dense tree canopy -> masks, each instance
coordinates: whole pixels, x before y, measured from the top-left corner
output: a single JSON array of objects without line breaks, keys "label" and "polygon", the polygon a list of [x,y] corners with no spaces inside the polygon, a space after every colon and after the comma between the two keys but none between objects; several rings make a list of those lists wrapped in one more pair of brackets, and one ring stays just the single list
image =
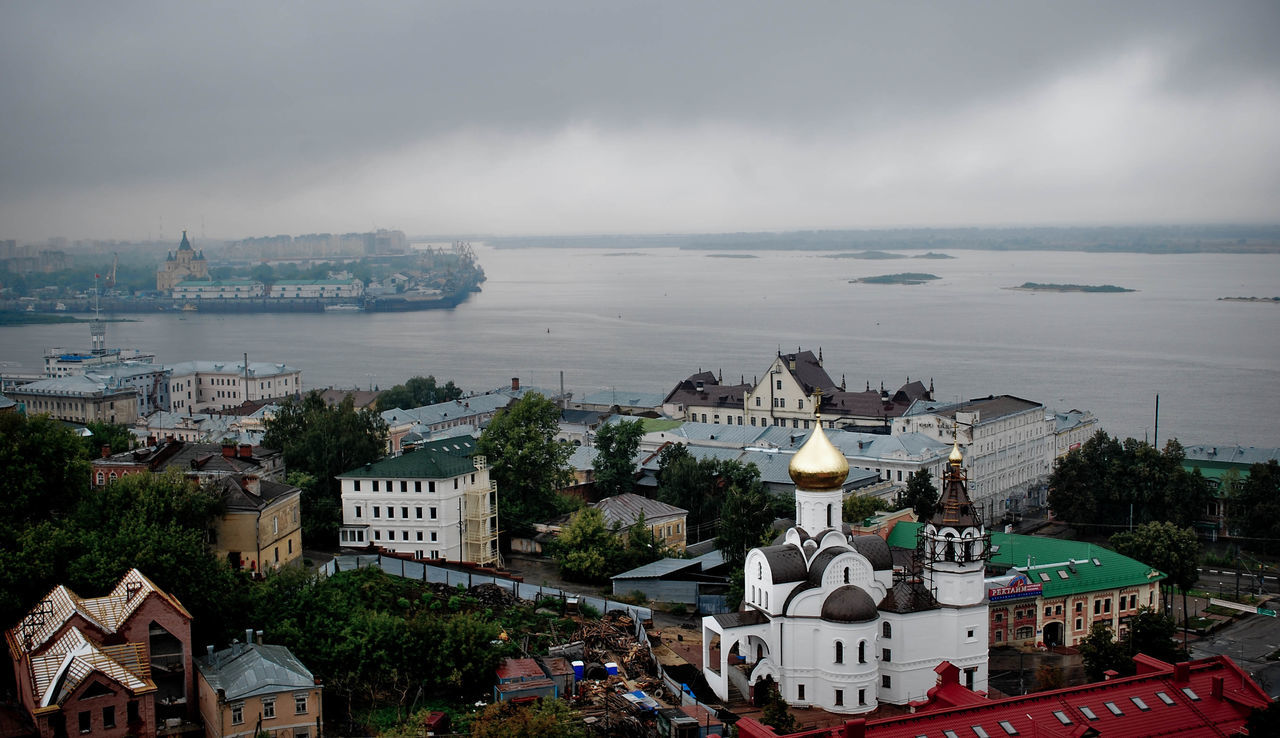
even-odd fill
[{"label": "dense tree canopy", "polygon": [[379,412],[397,408],[402,409],[415,408],[460,399],[463,391],[451,380],[440,386],[433,374],[425,377],[419,376],[411,378],[404,384],[395,386],[382,392],[377,398],[376,407]]},{"label": "dense tree canopy", "polygon": [[586,726],[581,715],[571,708],[567,702],[557,699],[539,699],[530,704],[519,705],[511,702],[491,703],[471,725],[471,735],[476,738],[586,738]]},{"label": "dense tree canopy", "polygon": [[1272,551],[1276,550],[1280,540],[1280,465],[1275,459],[1252,465],[1247,476],[1228,486],[1229,519],[1232,530],[1247,538],[1256,539],[1246,544],[1251,548],[1259,549],[1270,542]]},{"label": "dense tree canopy", "polygon": [[303,535],[309,543],[330,546],[337,542],[337,530],[341,522],[339,475],[386,456],[387,426],[379,415],[371,409],[356,410],[350,394],[336,405],[327,405],[318,392],[313,391],[301,400],[288,399],[281,404],[276,414],[265,422],[266,431],[262,445],[282,451],[287,469],[292,472],[305,472],[317,480],[312,489],[303,488]]},{"label": "dense tree canopy", "polygon": [[[1154,567],[1168,575],[1163,584],[1170,586],[1170,593],[1174,587],[1182,591],[1186,613],[1186,591],[1198,581],[1198,568],[1200,545],[1194,530],[1188,527],[1184,528],[1167,522],[1153,522],[1142,525],[1130,532],[1117,533],[1110,538],[1112,545],[1119,553]],[[1166,597],[1164,601],[1166,610],[1172,609],[1172,597]]]},{"label": "dense tree canopy", "polygon": [[594,462],[595,486],[599,497],[608,497],[632,491],[636,469],[635,459],[643,432],[643,421],[638,420],[622,421],[605,424],[598,431],[593,442],[597,451]]},{"label": "dense tree canopy", "polygon": [[934,486],[931,473],[928,469],[921,469],[909,475],[904,495],[903,504],[912,508],[918,520],[924,521],[931,517],[935,511],[939,496],[938,490]]},{"label": "dense tree canopy", "polygon": [[559,428],[560,408],[538,392],[530,392],[493,416],[477,443],[478,453],[485,456],[490,466],[491,479],[497,482],[500,512],[504,526],[510,532],[528,533],[535,522],[542,522],[574,507],[574,503],[564,501],[557,491],[572,482],[572,473],[567,461],[573,452],[573,446],[555,439]]},{"label": "dense tree canopy", "polygon": [[111,453],[118,453],[132,449],[134,437],[128,426],[122,424],[101,422],[96,421],[85,424],[86,429],[93,434],[82,438],[89,456],[95,458],[100,455],[103,446],[109,446]]},{"label": "dense tree canopy", "polygon": [[1089,633],[1078,646],[1089,681],[1102,681],[1107,670],[1113,670],[1125,676],[1132,675],[1137,671],[1132,659],[1135,654],[1142,653],[1169,662],[1185,659],[1185,654],[1179,649],[1174,637],[1177,628],[1171,618],[1144,606],[1130,620],[1128,637],[1116,640],[1109,624],[1105,622],[1094,623]]},{"label": "dense tree canopy", "polygon": [[[692,531],[720,519],[728,490],[735,487],[747,490],[761,485],[759,470],[753,465],[745,465],[735,460],[695,459],[684,444],[670,444],[659,452],[658,489],[657,498],[688,511],[687,524]],[[765,493],[764,508],[773,509],[773,500]],[[791,510],[794,505],[782,505]],[[691,543],[701,539],[691,537]]]},{"label": "dense tree canopy", "polygon": [[843,519],[853,525],[858,525],[865,519],[879,512],[888,510],[892,507],[885,501],[877,497],[852,494],[845,498],[843,505]]},{"label": "dense tree canopy", "polygon": [[607,582],[611,576],[666,556],[670,553],[662,542],[657,539],[643,514],[626,530],[607,526],[600,510],[588,507],[576,512],[552,543],[551,552],[559,563],[561,574],[568,580],[596,583]]},{"label": "dense tree canopy", "polygon": [[1100,431],[1081,446],[1057,461],[1050,478],[1048,502],[1058,518],[1080,526],[1113,526],[1132,519],[1134,524],[1156,521],[1169,521],[1181,526],[1190,525],[1203,516],[1212,494],[1198,470],[1189,472],[1182,467],[1183,447],[1172,439],[1161,452],[1148,444],[1131,438],[1121,441]]}]

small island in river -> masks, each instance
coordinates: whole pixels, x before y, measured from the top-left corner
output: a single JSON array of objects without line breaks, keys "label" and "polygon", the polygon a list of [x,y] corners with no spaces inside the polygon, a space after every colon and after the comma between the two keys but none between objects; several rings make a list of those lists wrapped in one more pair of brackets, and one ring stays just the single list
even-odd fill
[{"label": "small island in river", "polygon": [[956,257],[947,254],[930,251],[923,254],[916,255],[911,258],[922,259],[955,259]]},{"label": "small island in river", "polygon": [[854,259],[875,260],[898,259],[907,258],[905,255],[875,250],[868,250],[860,252],[845,252],[826,255],[826,258],[843,259]]},{"label": "small island in river", "polygon": [[1280,296],[1275,297],[1224,297],[1216,298],[1220,301],[1260,302],[1268,302],[1280,304]]},{"label": "small island in river", "polygon": [[909,273],[903,273],[891,274],[860,278],[848,281],[852,283],[881,284],[892,284],[915,285],[922,284],[928,281],[940,279],[938,276],[925,273]]},{"label": "small island in river", "polygon": [[1026,282],[1020,286],[1011,289],[1034,291],[1071,292],[1110,293],[1135,292],[1137,290],[1111,285],[1086,285],[1042,283]]}]

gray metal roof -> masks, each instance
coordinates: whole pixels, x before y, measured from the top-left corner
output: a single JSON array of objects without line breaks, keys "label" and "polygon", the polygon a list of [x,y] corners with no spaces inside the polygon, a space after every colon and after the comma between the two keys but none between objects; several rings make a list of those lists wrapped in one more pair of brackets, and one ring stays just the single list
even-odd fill
[{"label": "gray metal roof", "polygon": [[582,404],[657,408],[663,404],[665,393],[637,391],[624,388],[619,390],[605,390],[591,393],[583,396],[578,402]]},{"label": "gray metal roof", "polygon": [[1185,458],[1189,460],[1210,461],[1226,463],[1244,464],[1265,463],[1274,459],[1280,460],[1280,448],[1272,447],[1245,447],[1237,445],[1221,445],[1204,444],[1184,447]]},{"label": "gray metal roof", "polygon": [[612,527],[615,523],[621,527],[626,527],[636,523],[642,513],[649,524],[660,520],[687,515],[687,510],[657,500],[649,499],[633,493],[625,493],[607,498],[593,504],[592,507],[601,511],[607,525]]},{"label": "gray metal roof", "polygon": [[212,659],[207,656],[196,660],[197,668],[215,691],[222,690],[228,701],[292,690],[316,688],[313,674],[284,646],[256,644],[236,644],[229,648],[214,653]]}]

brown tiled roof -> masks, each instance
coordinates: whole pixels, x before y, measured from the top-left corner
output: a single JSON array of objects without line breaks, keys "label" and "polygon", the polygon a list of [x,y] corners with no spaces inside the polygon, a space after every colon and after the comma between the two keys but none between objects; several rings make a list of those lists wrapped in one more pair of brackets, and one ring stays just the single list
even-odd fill
[{"label": "brown tiled roof", "polygon": [[794,369],[790,369],[791,373],[804,389],[806,394],[812,394],[816,388],[821,388],[824,393],[833,393],[840,390],[822,366],[817,356],[810,351],[800,351],[795,353],[779,355],[788,368],[794,361]]}]

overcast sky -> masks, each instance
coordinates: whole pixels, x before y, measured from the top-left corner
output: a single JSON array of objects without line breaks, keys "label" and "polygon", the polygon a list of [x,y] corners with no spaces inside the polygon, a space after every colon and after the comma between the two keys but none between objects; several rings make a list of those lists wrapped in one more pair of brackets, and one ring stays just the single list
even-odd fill
[{"label": "overcast sky", "polygon": [[175,237],[182,228],[216,237],[397,228],[413,234],[507,234],[705,232],[946,225],[1276,222],[1280,217],[1280,8],[1277,2],[796,2],[266,2],[42,2],[0,3],[0,239]]}]

